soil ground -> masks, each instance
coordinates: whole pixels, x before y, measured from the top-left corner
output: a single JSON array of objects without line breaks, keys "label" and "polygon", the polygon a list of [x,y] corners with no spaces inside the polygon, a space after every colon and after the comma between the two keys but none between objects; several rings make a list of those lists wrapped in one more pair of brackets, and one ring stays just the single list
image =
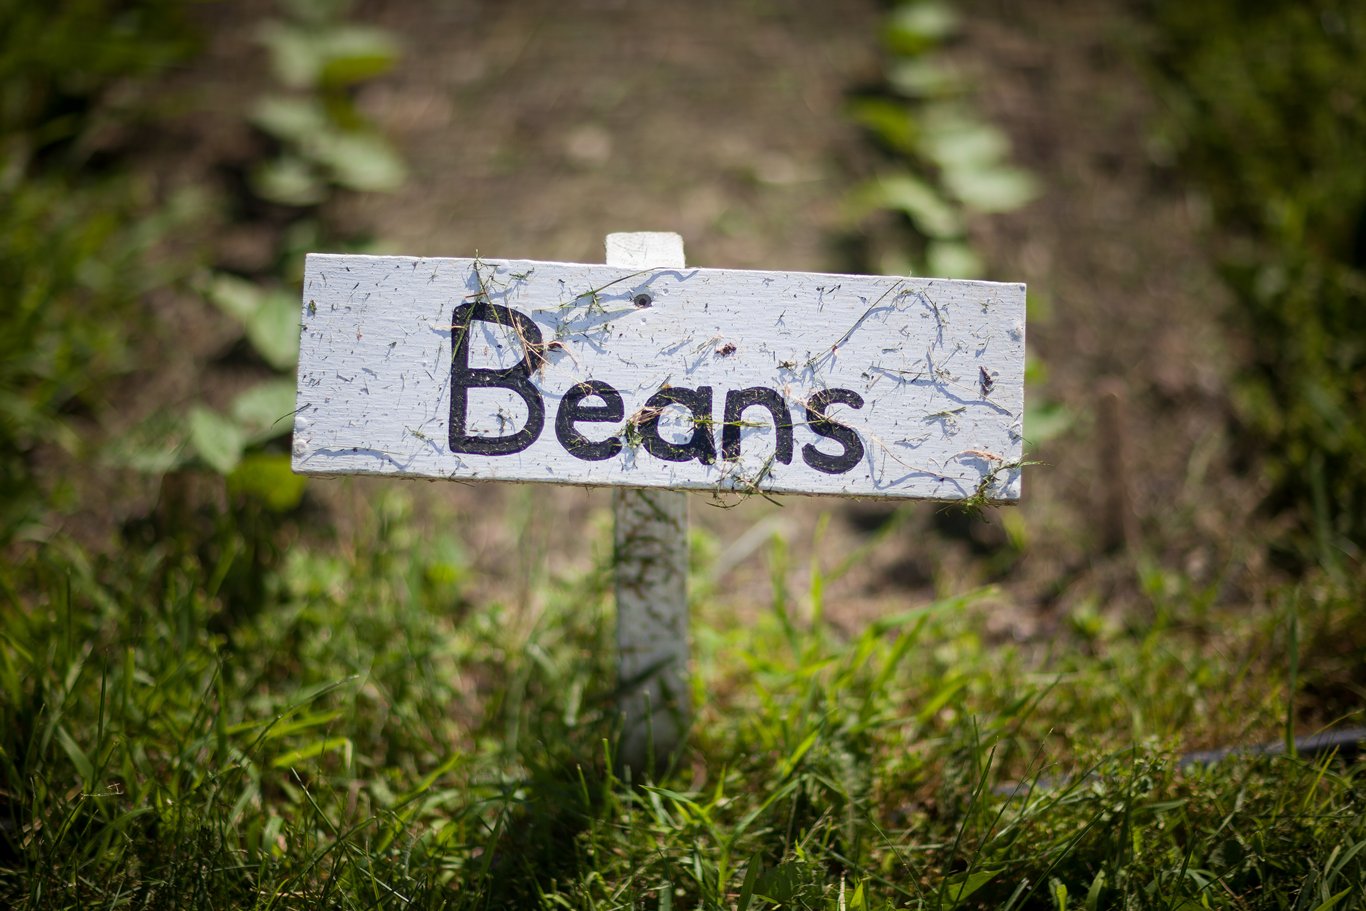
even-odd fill
[{"label": "soil ground", "polygon": [[[1029,282],[1029,347],[1047,375],[1029,394],[1061,406],[1068,429],[1035,447],[1021,506],[972,518],[930,503],[890,510],[875,504],[789,497],[779,508],[757,497],[727,510],[695,498],[693,520],[715,536],[718,610],[745,613],[770,603],[766,543],[775,530],[787,533],[799,568],[815,550],[828,568],[870,547],[826,593],[828,616],[845,623],[990,581],[1000,586],[992,633],[1015,637],[1045,634],[1074,601],[1124,611],[1142,605],[1136,567],[1143,559],[1178,569],[1196,584],[1223,585],[1225,598],[1250,597],[1265,574],[1256,554],[1235,551],[1220,530],[1247,517],[1257,500],[1256,486],[1233,472],[1225,379],[1230,351],[1217,322],[1223,304],[1200,242],[1201,211],[1168,170],[1154,122],[1158,109],[1135,60],[1141,34],[1125,5],[1058,0],[1029,4],[970,0],[959,5],[965,30],[947,53],[974,78],[980,109],[1013,138],[1015,159],[1038,177],[1042,195],[1017,214],[977,219],[971,232],[995,279]],[[393,30],[405,49],[399,69],[365,87],[359,103],[394,139],[411,167],[411,180],[396,194],[351,196],[327,208],[326,217],[349,231],[370,231],[390,253],[600,261],[604,234],[626,230],[674,230],[683,235],[691,265],[822,271],[848,270],[839,241],[850,232],[843,205],[852,186],[875,170],[876,158],[843,109],[850,91],[878,76],[880,6],[870,0],[579,2],[362,3],[355,17]],[[522,560],[543,554],[552,573],[586,566],[580,530],[608,507],[606,493],[568,488],[405,484],[419,500],[440,500],[462,524],[488,592],[519,598]],[[181,88],[201,106],[241,104],[268,87],[263,56],[252,40],[254,3],[206,12],[214,27],[210,49]],[[186,340],[167,371],[190,395],[219,382],[224,365],[190,325],[204,316],[180,303],[170,324]],[[218,264],[241,270],[268,259],[278,234],[229,226],[217,251]],[[249,155],[254,139],[208,118],[191,119],[189,139],[210,158]],[[321,482],[337,504],[372,496],[378,483]],[[815,541],[825,511],[835,517]]]}]

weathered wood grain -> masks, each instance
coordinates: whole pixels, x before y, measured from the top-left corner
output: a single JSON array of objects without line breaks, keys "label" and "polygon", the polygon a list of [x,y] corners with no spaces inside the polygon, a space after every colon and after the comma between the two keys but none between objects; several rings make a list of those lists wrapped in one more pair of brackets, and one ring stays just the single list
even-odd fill
[{"label": "weathered wood grain", "polygon": [[[644,268],[535,262],[311,254],[304,285],[294,467],[314,475],[369,474],[708,490],[724,496],[757,492],[1009,502],[1020,497],[1025,327],[1024,285],[890,277],[679,268]],[[505,455],[471,451],[491,440],[525,437],[533,398],[544,406],[543,424],[530,445]],[[520,367],[527,376],[521,391],[480,384]],[[580,385],[591,380],[621,395],[621,418],[611,420],[611,402]],[[564,411],[571,419],[567,437],[556,430]]]}]

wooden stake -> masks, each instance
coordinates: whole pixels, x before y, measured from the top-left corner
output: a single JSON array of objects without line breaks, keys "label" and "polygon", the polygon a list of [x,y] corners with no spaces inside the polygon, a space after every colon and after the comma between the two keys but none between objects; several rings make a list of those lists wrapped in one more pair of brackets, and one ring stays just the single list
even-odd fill
[{"label": "wooden stake", "polygon": [[[662,766],[680,746],[690,718],[687,580],[688,559],[686,494],[675,490],[614,489],[616,598],[618,615],[619,683],[622,734],[618,750],[618,765],[638,773]],[[606,239],[606,264],[635,270],[659,267],[683,268],[685,261],[682,237],[673,233],[610,233]]]}]

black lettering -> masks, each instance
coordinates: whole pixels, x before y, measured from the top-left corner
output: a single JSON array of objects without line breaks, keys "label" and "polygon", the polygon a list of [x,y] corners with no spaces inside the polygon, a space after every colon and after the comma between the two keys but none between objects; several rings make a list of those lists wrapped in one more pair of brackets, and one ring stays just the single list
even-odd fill
[{"label": "black lettering", "polygon": [[[715,445],[710,430],[712,416],[712,387],[704,386],[694,389],[683,387],[671,387],[659,390],[647,400],[643,409],[645,416],[637,424],[643,446],[649,454],[664,461],[685,462],[696,459],[706,466],[716,461]],[[692,410],[694,430],[687,444],[679,444],[667,441],[660,436],[658,425],[661,414],[666,407],[676,404]]]},{"label": "black lettering", "polygon": [[807,420],[811,430],[819,436],[833,440],[841,445],[843,451],[837,455],[828,455],[817,450],[813,444],[805,444],[802,451],[804,461],[815,470],[829,474],[842,474],[854,467],[861,459],[864,453],[864,447],[856,432],[848,427],[832,420],[825,414],[831,404],[845,404],[857,409],[862,407],[864,402],[860,395],[851,390],[839,388],[829,388],[812,393],[806,404]]},{"label": "black lettering", "polygon": [[[608,383],[598,380],[589,380],[575,385],[562,397],[556,416],[555,427],[558,440],[570,455],[586,461],[600,461],[610,459],[620,452],[623,444],[619,438],[613,437],[597,442],[588,439],[573,426],[577,422],[618,422],[624,419],[624,404],[620,393]],[[583,399],[594,395],[604,401],[603,405],[583,405]]]},{"label": "black lettering", "polygon": [[[507,455],[523,451],[534,443],[543,429],[545,409],[542,397],[529,380],[532,369],[532,351],[539,352],[542,338],[539,329],[529,317],[512,309],[484,301],[457,305],[452,318],[452,353],[449,446],[452,452],[487,455]],[[492,437],[467,434],[468,390],[472,388],[503,388],[515,393],[525,402],[528,412],[526,424],[514,434]],[[477,320],[511,327],[521,341],[524,356],[517,364],[505,369],[469,368],[470,326]]]},{"label": "black lettering", "polygon": [[726,394],[722,435],[722,458],[727,459],[736,459],[740,457],[741,435],[741,419],[745,409],[752,406],[762,406],[768,409],[773,418],[776,433],[775,458],[783,464],[790,464],[793,456],[793,428],[789,409],[781,395],[774,390],[764,387],[751,387],[741,390],[731,390]]}]

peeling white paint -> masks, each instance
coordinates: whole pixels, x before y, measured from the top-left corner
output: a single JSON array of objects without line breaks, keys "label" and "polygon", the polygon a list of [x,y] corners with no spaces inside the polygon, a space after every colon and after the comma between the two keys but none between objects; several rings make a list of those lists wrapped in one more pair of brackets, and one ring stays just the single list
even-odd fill
[{"label": "peeling white paint", "polygon": [[[1015,284],[886,277],[682,268],[648,269],[539,262],[312,254],[308,257],[303,297],[299,386],[294,442],[294,470],[313,475],[373,474],[428,478],[489,479],[700,490],[1011,501],[1020,497],[1026,288]],[[542,341],[531,354],[517,326],[469,320],[468,369],[491,371],[527,366],[529,386],[544,405],[544,426],[534,442],[517,452],[499,455],[452,450],[453,318],[458,307],[479,302],[524,315]],[[589,443],[620,439],[620,451],[599,461],[581,459],[556,434],[556,418],[567,392],[588,379],[606,383],[622,397],[624,418],[614,422],[586,420],[571,425]],[[484,440],[518,433],[528,422],[524,398],[506,388],[467,388],[464,439]],[[790,413],[793,453],[787,464],[775,457],[780,434],[767,406],[751,405],[740,414],[738,458],[723,457],[726,395],[760,388],[774,390]],[[665,461],[642,444],[642,419],[657,415],[659,440],[678,445],[708,433],[716,460]],[[820,414],[854,432],[862,452],[855,464],[833,473],[813,466],[842,453],[840,442],[816,432]],[[688,392],[710,388],[712,406],[706,420],[678,404],[647,410],[647,401],[663,388]],[[813,410],[822,390],[852,391],[864,404],[856,408],[838,395]],[[588,395],[581,404],[600,407],[606,400]]]}]

